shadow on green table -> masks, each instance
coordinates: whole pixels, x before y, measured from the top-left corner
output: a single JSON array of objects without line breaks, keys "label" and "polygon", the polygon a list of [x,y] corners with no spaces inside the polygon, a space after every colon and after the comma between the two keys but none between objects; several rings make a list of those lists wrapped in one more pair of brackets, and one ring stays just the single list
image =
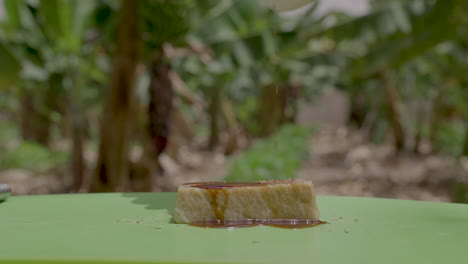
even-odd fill
[{"label": "shadow on green table", "polygon": [[174,223],[173,214],[174,216],[175,202],[175,193],[123,193],[122,196],[128,198],[132,198],[132,203],[140,205],[144,205],[146,210],[166,210],[172,216],[169,223]]}]

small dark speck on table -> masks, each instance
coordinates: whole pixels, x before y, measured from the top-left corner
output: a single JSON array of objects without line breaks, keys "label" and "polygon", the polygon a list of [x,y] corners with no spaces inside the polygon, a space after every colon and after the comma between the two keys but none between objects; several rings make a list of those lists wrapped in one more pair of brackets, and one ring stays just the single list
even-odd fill
[{"label": "small dark speck on table", "polygon": [[257,244],[261,242],[257,240],[253,240],[252,243],[253,244]]},{"label": "small dark speck on table", "polygon": [[344,229],[345,234],[346,233],[349,233],[349,230],[348,229]]},{"label": "small dark speck on table", "polygon": [[355,223],[356,222],[360,221],[358,219],[354,219]]},{"label": "small dark speck on table", "polygon": [[160,226],[156,226],[155,229],[162,229],[162,227]]}]

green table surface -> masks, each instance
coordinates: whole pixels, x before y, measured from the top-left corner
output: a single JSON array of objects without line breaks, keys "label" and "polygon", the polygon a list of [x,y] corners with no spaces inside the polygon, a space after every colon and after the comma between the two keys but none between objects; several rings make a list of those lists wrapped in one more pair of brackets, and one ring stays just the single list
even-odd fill
[{"label": "green table surface", "polygon": [[468,205],[380,199],[321,196],[318,200],[322,220],[326,220],[330,224],[304,229],[291,230],[264,226],[236,229],[210,229],[172,223],[176,193],[114,193],[108,194],[46,195],[40,196],[15,196],[0,205],[0,263],[318,263],[322,264],[411,263],[468,263]]}]

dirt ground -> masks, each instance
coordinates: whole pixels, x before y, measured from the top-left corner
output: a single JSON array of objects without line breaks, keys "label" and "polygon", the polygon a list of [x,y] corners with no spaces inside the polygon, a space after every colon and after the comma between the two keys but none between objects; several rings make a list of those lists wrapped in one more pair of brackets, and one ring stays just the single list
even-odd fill
[{"label": "dirt ground", "polygon": [[358,196],[435,201],[442,201],[447,202],[451,200],[455,181],[467,174],[468,170],[465,161],[464,169],[456,165],[455,160],[449,157],[403,153],[396,155],[390,144],[378,146],[363,142],[359,134],[345,129],[340,129],[331,131],[325,129],[313,136],[309,143],[311,154],[299,174],[300,178],[312,179],[320,195],[328,195]]}]

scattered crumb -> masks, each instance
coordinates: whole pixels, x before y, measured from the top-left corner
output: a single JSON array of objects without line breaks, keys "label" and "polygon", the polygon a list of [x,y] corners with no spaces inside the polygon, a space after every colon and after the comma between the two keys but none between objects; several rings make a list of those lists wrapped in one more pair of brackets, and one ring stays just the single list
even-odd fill
[{"label": "scattered crumb", "polygon": [[155,229],[162,229],[162,226],[156,226]]},{"label": "scattered crumb", "polygon": [[346,233],[349,233],[349,230],[348,229],[344,229],[345,234]]},{"label": "scattered crumb", "polygon": [[144,221],[140,220],[137,220],[136,223],[142,223]]},{"label": "scattered crumb", "polygon": [[337,219],[341,220],[344,218],[340,217]]},{"label": "scattered crumb", "polygon": [[251,242],[254,244],[257,244],[261,242],[259,241],[255,240]]},{"label": "scattered crumb", "polygon": [[358,219],[354,219],[355,223],[356,222],[360,221]]}]

